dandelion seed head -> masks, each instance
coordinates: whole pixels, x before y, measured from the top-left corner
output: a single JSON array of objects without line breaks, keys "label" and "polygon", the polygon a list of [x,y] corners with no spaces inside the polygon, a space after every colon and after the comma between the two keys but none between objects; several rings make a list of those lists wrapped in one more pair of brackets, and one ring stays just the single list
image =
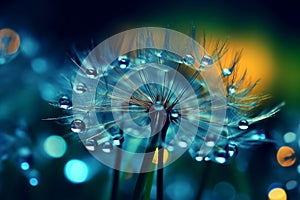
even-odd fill
[{"label": "dandelion seed head", "polygon": [[[238,152],[238,148],[246,147],[266,140],[265,134],[261,134],[258,130],[250,130],[250,125],[272,116],[279,111],[281,104],[268,112],[259,113],[255,110],[266,97],[262,95],[253,95],[252,92],[258,82],[252,83],[248,80],[245,72],[241,75],[237,71],[241,53],[235,53],[229,65],[223,66],[222,59],[228,49],[227,43],[219,42],[211,52],[207,51],[193,39],[177,32],[168,29],[154,28],[141,28],[126,31],[116,35],[102,42],[85,57],[79,56],[80,64],[76,63],[79,69],[76,76],[72,82],[72,113],[74,119],[71,124],[71,130],[78,134],[87,149],[99,160],[110,167],[114,167],[112,159],[117,151],[121,151],[125,163],[120,170],[124,171],[145,172],[153,169],[141,169],[141,163],[142,157],[154,157],[155,149],[164,147],[168,152],[170,157],[163,166],[166,166],[176,160],[187,150],[196,161],[210,161],[226,165]],[[111,154],[110,158],[97,154],[100,148],[104,153]],[[155,137],[160,134],[160,139],[155,143],[151,143],[151,138]],[[154,145],[151,152],[147,152],[150,145]],[[162,137],[161,134],[163,130],[165,133]]]}]

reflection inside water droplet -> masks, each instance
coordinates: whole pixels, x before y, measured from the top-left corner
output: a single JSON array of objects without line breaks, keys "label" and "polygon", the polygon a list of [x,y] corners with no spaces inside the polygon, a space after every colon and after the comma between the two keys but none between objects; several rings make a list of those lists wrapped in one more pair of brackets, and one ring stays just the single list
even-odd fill
[{"label": "reflection inside water droplet", "polygon": [[73,87],[74,92],[80,94],[81,94],[87,91],[87,88],[85,84],[83,83],[75,83]]},{"label": "reflection inside water droplet", "polygon": [[240,120],[238,124],[239,129],[244,130],[248,129],[249,125],[248,121],[246,120]]},{"label": "reflection inside water droplet", "polygon": [[67,110],[71,109],[72,107],[72,103],[70,99],[66,96],[62,96],[59,100],[58,103],[60,108]]},{"label": "reflection inside water droplet", "polygon": [[130,63],[130,58],[127,56],[120,56],[118,59],[118,66],[122,69],[124,69],[128,67]]},{"label": "reflection inside water droplet", "polygon": [[203,67],[211,66],[214,62],[212,58],[210,56],[206,55],[204,56],[203,57],[200,62],[200,66]]},{"label": "reflection inside water droplet", "polygon": [[78,119],[76,119],[72,121],[71,126],[71,131],[75,133],[80,133],[84,131],[86,127],[85,128],[85,124],[82,120]]},{"label": "reflection inside water droplet", "polygon": [[194,64],[195,61],[193,56],[188,54],[184,56],[182,60],[184,64],[189,66]]},{"label": "reflection inside water droplet", "polygon": [[107,141],[103,143],[102,146],[102,151],[105,153],[111,153],[113,149],[113,146],[111,142],[109,141]]}]

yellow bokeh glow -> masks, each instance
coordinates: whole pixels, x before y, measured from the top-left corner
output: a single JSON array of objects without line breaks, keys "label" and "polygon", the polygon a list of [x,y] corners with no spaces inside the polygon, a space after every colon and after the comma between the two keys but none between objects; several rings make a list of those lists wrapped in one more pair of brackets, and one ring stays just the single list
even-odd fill
[{"label": "yellow bokeh glow", "polygon": [[287,200],[287,195],[284,189],[280,188],[275,188],[271,190],[268,195],[269,200]]},{"label": "yellow bokeh glow", "polygon": [[[160,149],[156,148],[152,162],[154,164],[158,164],[158,154],[159,150]],[[164,151],[163,156],[163,163],[167,163],[165,162],[167,161],[169,156],[169,152],[165,149],[163,149],[163,153]]]}]

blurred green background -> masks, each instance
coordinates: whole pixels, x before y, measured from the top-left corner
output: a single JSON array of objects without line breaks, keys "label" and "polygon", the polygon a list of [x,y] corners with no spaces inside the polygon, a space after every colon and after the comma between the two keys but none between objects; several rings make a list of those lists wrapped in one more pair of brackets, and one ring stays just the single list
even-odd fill
[{"label": "blurred green background", "polygon": [[[280,2],[266,1],[160,1],[110,1],[104,2],[87,0],[83,1],[21,1],[13,0],[0,2],[0,28],[11,28],[20,34],[22,47],[22,35],[31,35],[39,44],[38,56],[50,59],[52,63],[45,74],[33,74],[30,65],[30,58],[21,54],[9,63],[0,66],[1,85],[0,94],[0,120],[4,128],[9,124],[15,125],[19,118],[26,120],[28,134],[31,139],[31,144],[38,157],[36,165],[40,172],[43,181],[39,187],[30,187],[13,162],[5,162],[0,175],[0,199],[104,199],[108,197],[112,172],[106,167],[96,162],[90,157],[81,144],[72,140],[68,141],[68,149],[65,157],[58,159],[48,159],[40,155],[39,142],[49,134],[55,134],[64,135],[67,131],[64,127],[41,119],[60,114],[43,99],[40,88],[45,86],[46,82],[55,82],[58,74],[62,72],[68,74],[68,68],[64,67],[68,62],[68,53],[74,44],[80,48],[90,48],[91,38],[97,43],[117,33],[131,28],[147,26],[158,26],[172,29],[189,34],[192,26],[196,26],[198,37],[205,31],[208,36],[219,39],[229,38],[235,48],[244,48],[246,64],[252,79],[261,78],[260,89],[271,94],[272,98],[270,105],[285,101],[286,105],[276,119],[266,122],[266,129],[276,136],[291,131],[296,132],[299,140],[300,86],[300,10],[296,3],[289,1]],[[238,161],[229,166],[220,166],[210,163],[206,164],[194,162],[187,155],[174,164],[167,168],[167,182],[171,183],[175,180],[188,181],[180,187],[192,188],[194,198],[198,192],[206,193],[204,188],[214,188],[217,183],[224,180],[231,183],[238,192],[250,195],[239,199],[267,199],[267,187],[274,182],[286,182],[287,177],[299,179],[296,167],[283,169],[276,163],[275,157],[277,145],[265,144],[260,147],[245,151],[242,155],[247,155],[248,165],[247,171],[240,171]],[[63,167],[68,159],[83,157],[89,160],[98,170],[94,177],[84,184],[71,184],[64,178]],[[126,187],[133,188],[130,179],[123,183],[123,195],[127,198]],[[289,199],[295,199],[299,198],[299,192],[291,191]],[[299,157],[298,145],[295,149]]]}]

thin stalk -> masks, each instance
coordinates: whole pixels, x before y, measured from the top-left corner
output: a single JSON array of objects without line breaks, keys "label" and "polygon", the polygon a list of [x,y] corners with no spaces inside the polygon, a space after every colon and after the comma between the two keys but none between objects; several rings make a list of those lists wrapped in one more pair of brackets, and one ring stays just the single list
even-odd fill
[{"label": "thin stalk", "polygon": [[[169,124],[169,123],[167,119],[167,114],[165,110],[163,109],[158,109],[156,108],[162,105],[155,105],[150,109],[149,116],[150,114],[151,124],[151,135],[153,135],[149,140],[149,145],[147,145],[147,147],[143,161],[142,160],[141,172],[150,170],[151,164],[152,166],[153,155],[151,154],[146,154],[150,152],[155,152],[156,148],[161,146],[160,145],[163,138],[164,140]],[[147,173],[139,173],[135,188],[134,191],[133,196],[133,200],[142,199],[142,195],[145,189],[146,180],[147,174],[151,173],[149,172]],[[159,190],[159,195],[162,196],[162,194],[163,174],[160,174],[164,171],[161,171],[158,179],[159,179],[159,183],[160,187],[158,190]],[[163,165],[163,159],[160,163],[160,165]]]},{"label": "thin stalk", "polygon": [[164,172],[164,165],[163,161],[164,155],[164,150],[165,149],[161,148],[163,143],[165,140],[166,135],[168,128],[170,124],[169,118],[168,117],[162,129],[159,134],[160,136],[160,143],[159,145],[160,149],[158,152],[158,158],[157,175],[157,192],[156,197],[157,195],[157,200],[162,200],[163,198],[163,194]]},{"label": "thin stalk", "polygon": [[[119,146],[119,148],[117,148],[116,153],[115,165],[113,171],[113,179],[111,192],[111,196],[110,200],[117,200],[118,198],[119,183],[120,173],[119,168],[120,170],[121,160],[121,156],[122,142]],[[123,131],[121,130],[120,129],[120,134],[123,135]]]}]

